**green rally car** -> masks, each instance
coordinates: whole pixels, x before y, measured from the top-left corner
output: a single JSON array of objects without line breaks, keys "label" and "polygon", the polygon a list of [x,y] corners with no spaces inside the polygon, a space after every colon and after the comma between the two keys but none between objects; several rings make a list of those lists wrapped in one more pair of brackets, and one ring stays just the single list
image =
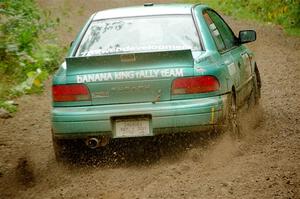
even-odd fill
[{"label": "green rally car", "polygon": [[238,133],[237,109],[247,102],[252,99],[256,104],[259,100],[261,83],[258,68],[253,54],[243,43],[255,41],[256,33],[252,30],[242,30],[237,38],[230,28],[218,13],[204,5],[178,4],[160,5],[146,4],[143,6],[114,9],[98,12],[92,15],[73,42],[65,60],[53,78],[52,94],[53,98],[52,119],[52,130],[54,149],[58,158],[64,155],[67,141],[72,140],[83,140],[88,147],[94,149],[107,144],[110,139],[151,136],[168,133],[212,131],[227,126]]}]

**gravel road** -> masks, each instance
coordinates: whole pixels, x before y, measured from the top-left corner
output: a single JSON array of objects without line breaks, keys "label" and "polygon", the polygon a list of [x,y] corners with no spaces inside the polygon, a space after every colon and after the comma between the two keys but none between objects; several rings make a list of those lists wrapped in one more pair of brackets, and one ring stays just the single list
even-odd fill
[{"label": "gravel road", "polygon": [[[39,95],[24,96],[17,100],[19,107],[19,111],[14,118],[0,120],[0,198],[92,198],[114,199],[125,198],[143,199],[148,198],[170,198],[174,199],[189,198],[285,198],[300,199],[300,70],[300,38],[286,36],[279,27],[267,24],[263,25],[248,21],[243,21],[225,17],[236,32],[242,29],[256,29],[258,36],[257,41],[248,46],[255,51],[262,78],[262,96],[261,103],[262,109],[249,114],[243,119],[245,128],[241,139],[232,139],[228,134],[224,134],[212,137],[205,134],[191,134],[165,137],[157,141],[146,139],[117,143],[103,152],[95,152],[88,155],[78,157],[78,161],[67,164],[59,164],[55,162],[52,147],[50,128],[50,81],[47,82],[46,91]],[[106,8],[135,4],[140,1],[102,1],[90,0],[88,5],[85,0],[80,0],[75,4],[70,0],[61,1],[57,0],[46,1],[38,0],[41,7],[52,11],[52,15],[62,18],[59,30],[59,38],[64,45],[70,42],[79,28],[92,12]]]}]

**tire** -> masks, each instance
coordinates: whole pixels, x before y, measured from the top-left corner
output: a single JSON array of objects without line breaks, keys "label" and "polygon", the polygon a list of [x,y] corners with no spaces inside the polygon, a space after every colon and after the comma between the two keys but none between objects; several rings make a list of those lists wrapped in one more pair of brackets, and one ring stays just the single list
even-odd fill
[{"label": "tire", "polygon": [[60,140],[56,138],[53,136],[52,135],[52,140],[53,148],[55,156],[56,161],[60,162],[61,161],[66,159],[67,153],[66,154],[67,143],[63,142],[66,140]]},{"label": "tire", "polygon": [[255,76],[257,87],[257,96],[259,100],[261,97],[261,90],[262,84],[261,80],[260,73],[257,67],[255,69]]},{"label": "tire", "polygon": [[68,161],[73,158],[73,157],[76,153],[76,144],[73,140],[63,139],[59,139],[54,136],[52,132],[52,138],[53,148],[55,156],[56,161],[59,162]]},{"label": "tire", "polygon": [[263,109],[259,102],[261,97],[261,82],[259,72],[256,67],[255,72],[255,74],[253,78],[253,86],[251,94],[248,100],[247,115],[245,115],[243,119],[247,120],[247,125],[245,125],[245,127],[247,130],[251,130],[257,128],[263,120]]},{"label": "tire", "polygon": [[232,92],[230,96],[229,102],[228,105],[227,125],[227,129],[234,138],[239,138],[241,135],[241,127],[240,120],[238,112],[238,109],[236,101],[236,97],[234,92]]},{"label": "tire", "polygon": [[257,71],[256,69],[255,74],[253,78],[253,85],[252,89],[251,94],[248,100],[248,109],[252,109],[256,108],[259,104],[259,102],[261,94],[261,86],[259,74],[258,69]]}]

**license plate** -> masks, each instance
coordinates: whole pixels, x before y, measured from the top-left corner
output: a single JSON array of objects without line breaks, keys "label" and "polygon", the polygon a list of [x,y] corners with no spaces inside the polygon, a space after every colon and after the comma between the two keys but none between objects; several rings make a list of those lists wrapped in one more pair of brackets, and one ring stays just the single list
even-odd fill
[{"label": "license plate", "polygon": [[148,118],[145,118],[141,119],[119,119],[115,120],[115,137],[121,138],[124,137],[134,137],[149,136],[151,135],[150,128],[150,123]]}]

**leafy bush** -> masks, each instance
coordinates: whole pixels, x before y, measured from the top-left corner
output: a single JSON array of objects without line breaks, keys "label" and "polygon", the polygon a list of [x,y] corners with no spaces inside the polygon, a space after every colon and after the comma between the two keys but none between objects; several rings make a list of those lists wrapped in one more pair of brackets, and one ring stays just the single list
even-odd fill
[{"label": "leafy bush", "polygon": [[10,112],[11,113],[13,113],[17,111],[17,107],[14,103],[13,101],[1,101],[0,99],[0,108],[2,108]]},{"label": "leafy bush", "polygon": [[34,0],[2,0],[0,4],[0,74],[1,78],[0,83],[0,100],[7,100],[17,95],[40,91],[43,87],[43,82],[48,76],[48,74],[54,71],[58,65],[61,57],[61,52],[56,44],[55,44],[53,31],[56,24],[39,10]]},{"label": "leafy bush", "polygon": [[[251,12],[257,15],[257,17],[265,21],[275,22],[276,23],[284,26],[290,28],[300,27],[300,0],[263,0],[265,1],[257,0],[221,0],[220,2],[221,6],[226,7],[225,12],[228,14],[232,14],[232,12],[237,12],[242,11],[241,9],[246,9]],[[240,9],[235,9],[239,7]]]},{"label": "leafy bush", "polygon": [[[246,18],[252,18],[281,25],[287,30],[292,30],[292,33],[299,34],[300,24],[300,0],[202,0],[201,2],[206,3],[228,15],[231,15]],[[186,1],[195,3],[200,2],[194,0],[186,0]]]}]

